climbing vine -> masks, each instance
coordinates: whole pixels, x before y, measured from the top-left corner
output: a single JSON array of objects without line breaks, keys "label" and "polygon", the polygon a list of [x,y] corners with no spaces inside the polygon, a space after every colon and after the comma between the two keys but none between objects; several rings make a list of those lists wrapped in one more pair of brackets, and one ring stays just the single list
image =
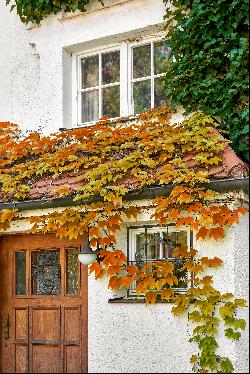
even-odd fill
[{"label": "climbing vine", "polygon": [[[89,2],[89,0],[31,0],[33,1],[27,0],[14,0],[14,5],[11,0],[6,0],[7,5],[11,3],[11,10],[16,9],[17,13],[19,16],[22,22],[27,24],[29,22],[39,24],[44,19],[48,16],[53,13],[55,14],[63,10],[66,12],[74,12],[78,10],[82,12],[86,12],[86,6]],[[104,5],[103,0],[97,0],[103,5]]]},{"label": "climbing vine", "polygon": [[244,160],[249,160],[249,97],[248,93],[249,87],[249,74],[248,70],[249,60],[249,2],[245,0],[233,0],[229,2],[225,0],[214,1],[210,0],[164,0],[167,9],[166,20],[168,27],[167,38],[175,59],[166,68],[165,88],[167,97],[171,98],[172,106],[181,105],[189,112],[199,109],[211,115],[218,116],[224,129],[228,131],[228,136],[232,142],[232,147]]},{"label": "climbing vine", "polygon": [[[230,359],[217,354],[218,343],[217,338],[218,329],[223,325],[225,336],[238,341],[245,326],[245,320],[237,318],[237,309],[245,306],[245,300],[236,298],[232,293],[223,294],[213,286],[213,277],[206,271],[222,266],[223,262],[219,257],[210,258],[201,256],[197,250],[177,246],[172,254],[181,265],[181,270],[193,275],[187,281],[189,285],[185,294],[178,294],[175,290],[179,283],[173,262],[165,260],[155,261],[142,267],[129,264],[125,255],[124,248],[119,248],[116,242],[116,235],[126,221],[139,219],[142,209],[147,209],[152,212],[151,219],[163,226],[173,222],[178,227],[188,227],[196,232],[196,239],[202,240],[209,238],[220,240],[231,225],[239,222],[239,215],[247,213],[243,206],[230,206],[228,198],[208,188],[207,184],[222,165],[223,152],[229,147],[228,142],[219,133],[218,124],[209,116],[198,111],[180,123],[175,123],[173,119],[175,112],[168,108],[160,108],[143,114],[136,120],[125,122],[121,119],[114,122],[105,117],[99,120],[94,126],[70,130],[47,136],[42,136],[36,132],[23,136],[16,125],[8,123],[0,123],[0,190],[2,201],[9,202],[32,199],[41,186],[50,186],[44,193],[44,197],[56,198],[65,197],[72,198],[77,205],[51,212],[38,215],[24,216],[16,209],[3,209],[0,213],[0,230],[6,230],[15,220],[24,220],[30,224],[30,233],[42,233],[53,232],[59,237],[77,238],[89,231],[90,243],[93,248],[99,247],[97,260],[90,267],[90,271],[97,279],[105,274],[109,277],[109,287],[113,289],[127,289],[136,281],[136,293],[140,296],[144,296],[147,304],[153,304],[159,299],[173,302],[173,315],[187,314],[189,320],[196,324],[190,341],[197,342],[199,352],[190,359],[194,371],[203,372],[215,371],[228,373],[234,371]],[[172,186],[168,195],[152,199],[149,205],[139,207],[133,198],[127,201],[126,197],[156,186]]]}]

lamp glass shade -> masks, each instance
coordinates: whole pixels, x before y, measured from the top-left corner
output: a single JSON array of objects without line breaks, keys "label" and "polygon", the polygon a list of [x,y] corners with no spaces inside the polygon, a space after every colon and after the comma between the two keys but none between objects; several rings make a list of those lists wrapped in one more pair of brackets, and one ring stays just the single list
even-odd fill
[{"label": "lamp glass shade", "polygon": [[93,251],[92,253],[87,253],[81,252],[78,254],[78,258],[81,263],[85,265],[89,265],[95,261],[97,257],[97,253]]}]

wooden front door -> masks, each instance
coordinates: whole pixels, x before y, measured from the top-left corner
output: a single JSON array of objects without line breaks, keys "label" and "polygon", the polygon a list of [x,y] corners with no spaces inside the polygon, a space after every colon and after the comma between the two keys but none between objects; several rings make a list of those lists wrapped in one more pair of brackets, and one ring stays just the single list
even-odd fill
[{"label": "wooden front door", "polygon": [[0,238],[0,300],[1,322],[0,371],[4,373],[87,373],[87,268],[79,263],[77,256],[79,249],[79,241],[60,240],[53,235],[15,235]]}]

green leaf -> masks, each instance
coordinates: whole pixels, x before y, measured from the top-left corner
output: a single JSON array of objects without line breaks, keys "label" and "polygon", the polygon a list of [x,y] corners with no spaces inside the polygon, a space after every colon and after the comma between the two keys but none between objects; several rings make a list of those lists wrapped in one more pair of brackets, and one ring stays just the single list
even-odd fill
[{"label": "green leaf", "polygon": [[231,328],[229,328],[225,330],[225,336],[226,336],[230,339],[235,340],[239,340],[239,339],[241,335],[239,332],[233,332],[235,331]]},{"label": "green leaf", "polygon": [[231,362],[228,358],[223,358],[220,365],[221,367],[221,371],[224,373],[230,373],[234,372],[234,368]]}]

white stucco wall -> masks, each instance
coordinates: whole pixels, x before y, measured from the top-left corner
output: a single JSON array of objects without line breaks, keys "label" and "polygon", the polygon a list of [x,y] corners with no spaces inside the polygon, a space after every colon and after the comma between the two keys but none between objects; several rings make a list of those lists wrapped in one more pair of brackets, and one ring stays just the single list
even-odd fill
[{"label": "white stucco wall", "polygon": [[31,28],[21,23],[15,12],[10,13],[10,8],[5,6],[5,1],[0,1],[0,79],[1,83],[0,92],[0,121],[11,121],[20,125],[22,129],[37,129],[41,125],[48,134],[64,127],[72,126],[71,115],[71,53],[99,45],[104,45],[136,36],[137,32],[150,29],[156,31],[162,27],[165,10],[162,0],[105,0],[107,7],[103,8],[98,5],[95,10],[95,0],[90,7],[90,11],[71,18],[64,17],[60,14],[50,16],[42,22],[40,27]]},{"label": "white stucco wall", "polygon": [[[175,317],[171,314],[172,304],[159,304],[146,306],[145,304],[108,303],[108,299],[113,297],[113,293],[107,287],[107,279],[97,280],[91,275],[89,281],[89,372],[96,373],[182,373],[193,372],[189,360],[191,355],[197,353],[197,345],[188,341],[195,325],[187,321],[187,316]],[[248,298],[248,283],[249,279],[248,266],[248,217],[242,217],[239,225],[233,226],[227,233],[224,239],[219,241],[211,240],[194,240],[194,248],[198,249],[200,256],[219,257],[224,261],[224,265],[220,268],[211,272],[214,276],[214,286],[223,292],[232,292],[238,297]],[[223,356],[228,356],[234,364],[236,373],[248,372],[249,367],[248,356],[248,329],[242,332],[242,338],[236,344],[225,337],[222,330],[218,336],[219,348],[217,352]],[[118,237],[118,248],[126,248],[126,231],[125,227]],[[239,312],[239,317],[248,320],[248,307]]]}]

